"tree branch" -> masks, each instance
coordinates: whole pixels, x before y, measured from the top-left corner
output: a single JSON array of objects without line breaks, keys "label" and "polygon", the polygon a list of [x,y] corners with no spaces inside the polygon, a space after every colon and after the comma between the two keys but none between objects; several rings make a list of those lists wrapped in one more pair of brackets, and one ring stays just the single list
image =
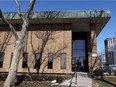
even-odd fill
[{"label": "tree branch", "polygon": [[28,18],[31,11],[32,11],[36,0],[30,0],[30,4],[27,12],[27,18]]},{"label": "tree branch", "polygon": [[29,16],[31,12],[32,11],[36,0],[30,0],[30,3],[27,13],[25,13],[25,17],[23,21],[21,32],[20,39],[21,40],[23,41],[24,37],[24,36],[26,33],[27,29],[29,25]]},{"label": "tree branch", "polygon": [[18,10],[18,13],[20,16],[21,12],[20,7],[18,0],[15,0]]},{"label": "tree branch", "polygon": [[24,17],[21,13],[20,6],[18,0],[15,0],[18,10],[18,13],[20,17],[24,20]]},{"label": "tree branch", "polygon": [[7,24],[13,33],[15,37],[16,40],[18,40],[18,36],[15,29],[10,22],[5,19],[2,13],[1,8],[0,10],[0,17],[3,22]]}]

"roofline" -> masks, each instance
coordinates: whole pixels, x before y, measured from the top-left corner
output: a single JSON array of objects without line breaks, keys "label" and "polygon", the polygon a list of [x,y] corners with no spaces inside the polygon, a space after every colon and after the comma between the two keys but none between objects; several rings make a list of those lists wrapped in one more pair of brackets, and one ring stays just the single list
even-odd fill
[{"label": "roofline", "polygon": [[[111,17],[110,12],[109,10],[84,10],[80,11],[79,9],[79,11],[75,10],[71,11],[52,11],[38,12],[32,12],[30,16],[31,16],[31,19],[35,19],[44,18],[44,19],[49,18],[98,18]],[[21,19],[21,18],[18,14],[17,12],[3,12],[4,17],[9,20],[16,19]],[[24,15],[26,13],[23,12],[22,14]],[[48,17],[48,14],[52,15]]]}]

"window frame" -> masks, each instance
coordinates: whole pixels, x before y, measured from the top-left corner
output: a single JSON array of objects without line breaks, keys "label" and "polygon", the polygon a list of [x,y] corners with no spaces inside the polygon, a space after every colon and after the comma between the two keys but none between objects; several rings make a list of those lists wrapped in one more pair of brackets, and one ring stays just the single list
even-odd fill
[{"label": "window frame", "polygon": [[[27,52],[23,52],[22,57],[22,68],[27,68],[28,66],[27,61],[28,63],[28,53]],[[26,54],[26,58],[24,58],[24,54]]]},{"label": "window frame", "polygon": [[[60,69],[66,69],[66,53],[62,53],[60,55]],[[63,58],[62,55],[64,55],[65,54],[65,58],[64,56],[65,60],[65,64],[63,64],[62,59]]]},{"label": "window frame", "polygon": [[4,67],[3,66],[4,57],[5,53],[4,52],[0,52],[1,57],[0,60],[0,68]]},{"label": "window frame", "polygon": [[[35,58],[34,56],[35,62],[34,68],[36,69],[40,69],[40,53],[39,52],[34,54]],[[39,55],[39,57],[37,59],[36,56],[38,53]]]},{"label": "window frame", "polygon": [[[50,52],[48,53],[48,66],[47,64],[48,68],[47,66],[48,69],[53,69],[53,57],[54,54]],[[51,60],[50,62],[49,60],[49,58]],[[50,58],[51,56],[52,58]]]}]

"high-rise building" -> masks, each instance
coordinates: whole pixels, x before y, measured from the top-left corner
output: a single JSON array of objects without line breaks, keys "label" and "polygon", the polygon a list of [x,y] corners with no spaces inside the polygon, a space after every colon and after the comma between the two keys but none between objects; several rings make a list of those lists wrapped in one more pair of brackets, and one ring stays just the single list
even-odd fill
[{"label": "high-rise building", "polygon": [[106,61],[108,65],[116,65],[116,38],[106,38],[104,42],[105,46],[105,49]]}]

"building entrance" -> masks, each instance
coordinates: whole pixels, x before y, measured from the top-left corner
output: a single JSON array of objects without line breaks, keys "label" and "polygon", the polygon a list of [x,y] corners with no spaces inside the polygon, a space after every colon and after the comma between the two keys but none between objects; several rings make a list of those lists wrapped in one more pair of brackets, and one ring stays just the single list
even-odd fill
[{"label": "building entrance", "polygon": [[75,33],[75,32],[71,35],[73,35],[72,38],[73,36],[72,41],[72,71],[87,71],[88,67],[87,68],[88,63],[87,58],[86,52],[87,54],[86,49],[87,49],[86,42],[86,36],[85,38],[86,34],[84,33]]}]

